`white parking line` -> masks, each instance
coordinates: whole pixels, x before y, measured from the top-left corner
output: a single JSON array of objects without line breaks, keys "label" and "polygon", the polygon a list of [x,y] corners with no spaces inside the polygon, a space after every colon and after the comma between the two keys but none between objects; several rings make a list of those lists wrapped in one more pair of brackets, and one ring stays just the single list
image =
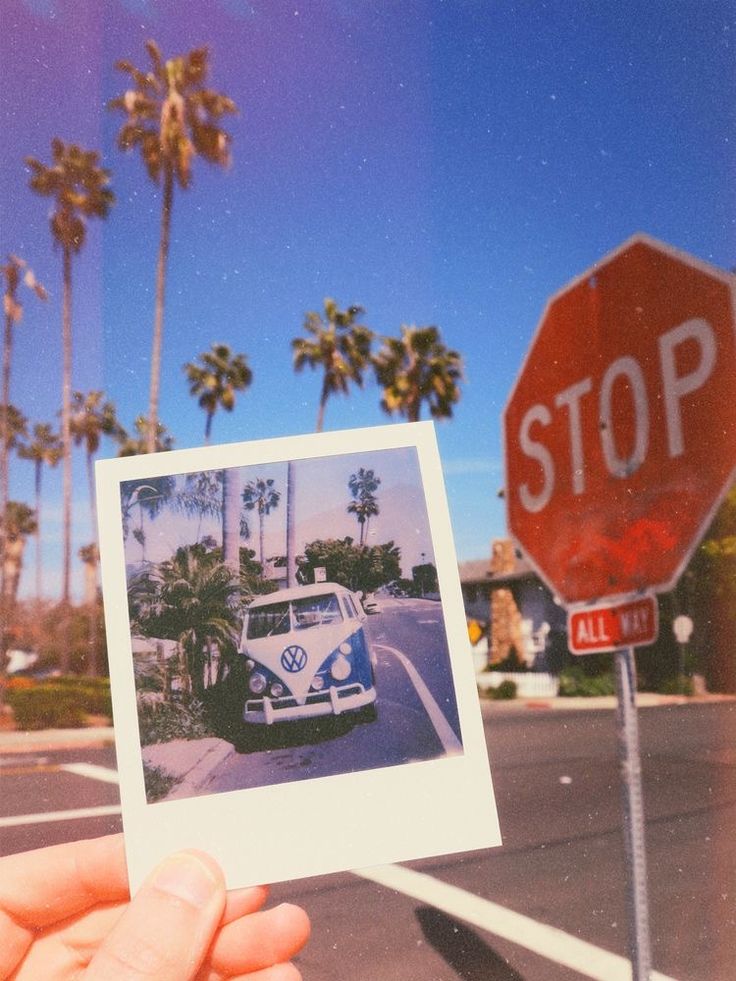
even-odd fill
[{"label": "white parking line", "polygon": [[462,752],[463,747],[448,722],[418,671],[409,659],[400,651],[387,645],[376,645],[396,656],[405,669],[410,678],[440,740],[445,752]]},{"label": "white parking line", "polygon": [[61,764],[58,769],[68,772],[104,782],[119,784],[119,776],[117,770],[110,768],[81,762],[77,763]]},{"label": "white parking line", "polygon": [[[354,871],[356,875],[409,896],[557,963],[595,981],[631,981],[632,975],[631,963],[626,959],[560,930],[513,911],[428,875],[399,865],[387,865]],[[675,981],[666,975],[652,970],[651,981]]]},{"label": "white parking line", "polygon": [[121,813],[120,805],[101,806],[61,811],[0,817],[0,828],[42,823],[47,823],[77,819],[90,818],[113,815]]}]

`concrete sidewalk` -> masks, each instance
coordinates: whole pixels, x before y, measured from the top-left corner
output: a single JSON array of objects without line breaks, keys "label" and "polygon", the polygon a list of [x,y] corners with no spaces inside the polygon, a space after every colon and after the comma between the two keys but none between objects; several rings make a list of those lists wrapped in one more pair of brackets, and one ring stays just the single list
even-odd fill
[{"label": "concrete sidewalk", "polygon": [[[482,713],[485,717],[497,711],[551,710],[556,711],[597,710],[615,710],[618,698],[614,695],[592,697],[572,697],[558,696],[550,698],[530,698],[507,700],[496,700],[482,696],[480,700]],[[695,696],[669,695],[655,693],[639,692],[636,696],[637,708],[663,707],[677,705],[697,705],[726,702],[736,702],[736,694],[707,694]]]},{"label": "concrete sidewalk", "polygon": [[112,727],[87,727],[74,729],[52,729],[25,731],[21,730],[0,731],[0,754],[35,752],[109,745],[114,743],[114,731]]}]

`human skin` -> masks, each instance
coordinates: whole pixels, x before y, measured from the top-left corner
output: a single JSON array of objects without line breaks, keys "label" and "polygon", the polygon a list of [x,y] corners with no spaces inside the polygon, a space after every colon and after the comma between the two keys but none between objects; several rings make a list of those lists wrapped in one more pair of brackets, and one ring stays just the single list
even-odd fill
[{"label": "human skin", "polygon": [[309,921],[303,909],[287,904],[263,911],[268,889],[259,887],[227,892],[222,871],[212,858],[198,851],[181,852],[162,861],[130,900],[122,834],[49,847],[0,859],[0,979],[66,981],[144,981],[298,981],[302,976],[290,960],[309,938]]}]

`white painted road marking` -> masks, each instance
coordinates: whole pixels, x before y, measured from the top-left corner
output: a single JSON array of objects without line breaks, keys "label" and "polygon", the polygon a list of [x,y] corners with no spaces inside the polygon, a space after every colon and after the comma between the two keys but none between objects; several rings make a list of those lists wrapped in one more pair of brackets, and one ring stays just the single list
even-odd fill
[{"label": "white painted road marking", "polygon": [[58,769],[78,775],[105,782],[119,784],[119,776],[117,770],[110,768],[92,764],[82,762],[78,763],[60,764]]},{"label": "white painted road marking", "polygon": [[[631,981],[632,974],[631,964],[628,959],[605,950],[554,927],[544,924],[426,874],[398,865],[387,865],[354,871],[356,875],[426,903],[444,912],[522,947],[596,981]],[[652,970],[651,981],[675,981],[666,975]]]},{"label": "white painted road marking", "polygon": [[47,823],[77,819],[90,818],[120,814],[121,810],[120,804],[103,806],[34,814],[18,815],[0,817],[0,828],[19,826],[29,824]]},{"label": "white painted road marking", "polygon": [[378,646],[394,655],[402,664],[410,678],[440,740],[445,752],[462,752],[463,747],[419,673],[409,659],[400,651],[390,646],[382,644]]}]

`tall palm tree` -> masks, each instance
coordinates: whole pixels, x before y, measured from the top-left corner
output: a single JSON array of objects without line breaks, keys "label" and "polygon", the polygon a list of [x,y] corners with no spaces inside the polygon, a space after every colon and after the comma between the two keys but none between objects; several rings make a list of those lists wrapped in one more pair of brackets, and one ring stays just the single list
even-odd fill
[{"label": "tall palm tree", "polygon": [[[4,265],[0,266],[4,282],[3,302],[5,314],[2,377],[2,402],[0,406],[0,524],[5,511],[9,493],[9,460],[10,438],[9,425],[10,386],[12,351],[13,329],[22,320],[23,308],[17,294],[18,288],[22,283],[34,292],[38,299],[45,301],[47,297],[47,292],[43,285],[37,281],[33,272],[24,260],[11,254]],[[0,560],[2,553],[2,530],[0,526]]]},{"label": "tall palm tree", "polygon": [[109,104],[110,109],[123,111],[127,117],[118,134],[118,146],[125,151],[138,148],[149,176],[155,184],[163,183],[163,190],[157,270],[149,407],[148,452],[154,452],[157,425],[166,279],[175,183],[185,190],[191,185],[192,159],[199,155],[211,163],[226,167],[230,161],[230,137],[218,124],[223,116],[238,111],[232,99],[205,86],[209,67],[207,47],[195,49],[165,61],[155,41],[148,40],[146,46],[151,65],[149,72],[142,71],[126,60],[117,61],[116,67],[130,77],[133,87]]},{"label": "tall palm tree", "polygon": [[219,406],[231,413],[235,404],[235,392],[247,388],[252,380],[252,371],[248,365],[246,356],[242,354],[233,354],[227,344],[211,344],[211,351],[205,352],[199,355],[200,364],[187,363],[183,367],[190,385],[190,394],[198,397],[198,404],[206,412],[205,435],[205,444],[209,444],[213,417]]},{"label": "tall palm tree", "polygon": [[379,514],[379,509],[375,494],[381,482],[373,470],[360,467],[357,473],[351,475],[347,483],[353,499],[347,506],[348,513],[355,514],[360,530],[359,543],[361,547],[366,541],[370,518]]},{"label": "tall palm tree", "polygon": [[384,338],[382,347],[373,358],[376,377],[383,390],[381,406],[388,414],[398,413],[410,421],[419,421],[423,403],[427,404],[432,418],[448,418],[452,416],[453,406],[460,398],[459,382],[463,379],[463,362],[460,354],[444,345],[438,328],[434,326],[421,327],[402,325],[400,338]]},{"label": "tall palm tree", "polygon": [[246,510],[256,510],[259,518],[259,560],[264,571],[264,526],[265,518],[271,510],[277,507],[280,499],[280,492],[276,491],[274,487],[275,480],[259,478],[255,480],[248,482],[243,489],[242,496]]},{"label": "tall palm tree", "polygon": [[354,305],[344,311],[340,310],[333,299],[324,299],[324,317],[315,311],[307,312],[303,327],[312,338],[295,338],[292,342],[294,370],[299,371],[306,365],[313,369],[321,366],[324,372],[317,418],[316,431],[321,432],[323,428],[325,406],[330,395],[339,392],[347,395],[351,382],[362,388],[364,368],[369,364],[373,333],[367,326],[356,322],[364,312],[362,307]]},{"label": "tall palm tree", "polygon": [[75,445],[85,445],[86,463],[93,541],[98,541],[96,497],[94,473],[94,458],[99,449],[102,434],[118,438],[122,431],[117,419],[114,403],[104,400],[104,392],[96,389],[85,394],[79,391],[74,392],[72,398],[70,426]]},{"label": "tall palm tree", "polygon": [[43,466],[56,467],[62,456],[62,443],[58,434],[54,432],[51,426],[45,423],[36,423],[33,429],[33,437],[29,443],[19,444],[18,455],[23,458],[32,461],[34,465],[35,506],[36,520],[36,548],[35,553],[36,599],[40,600],[42,593],[41,527],[41,504],[42,470]]},{"label": "tall palm tree", "polygon": [[95,151],[85,150],[75,144],[67,144],[55,137],[52,141],[52,164],[48,167],[32,156],[26,159],[31,172],[30,187],[34,192],[54,199],[55,205],[50,218],[50,227],[54,243],[61,249],[63,285],[62,304],[62,344],[63,348],[61,430],[63,449],[63,523],[64,527],[62,601],[67,606],[70,598],[71,568],[71,513],[72,491],[71,445],[72,302],[72,257],[80,252],[85,242],[87,220],[91,218],[106,218],[114,201],[114,195],[109,187],[110,173],[100,166],[100,155]]}]

